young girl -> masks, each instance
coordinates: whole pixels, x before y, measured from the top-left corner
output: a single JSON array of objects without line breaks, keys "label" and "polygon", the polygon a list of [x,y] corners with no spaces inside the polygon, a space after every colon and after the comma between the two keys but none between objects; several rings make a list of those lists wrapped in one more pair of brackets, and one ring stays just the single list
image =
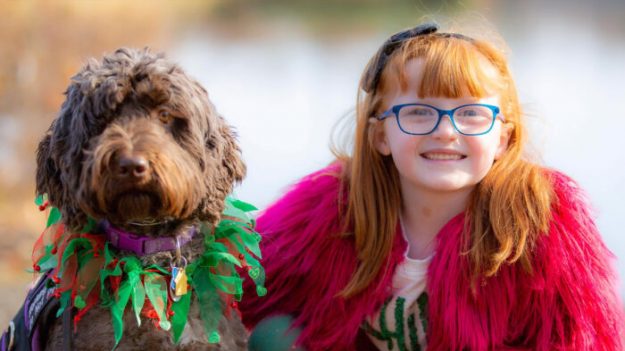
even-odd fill
[{"label": "young girl", "polygon": [[274,350],[289,346],[288,338],[296,338],[296,346],[309,350],[531,350],[623,350],[623,307],[616,293],[616,276],[609,262],[614,258],[602,241],[589,212],[584,195],[575,182],[562,173],[533,164],[524,157],[525,132],[522,112],[504,54],[487,42],[454,33],[438,33],[436,24],[425,24],[391,36],[370,61],[361,79],[352,156],[341,155],[328,167],[304,178],[258,218],[257,229],[263,236],[268,295],[263,298],[247,299],[240,305],[246,325],[253,329],[251,348]]}]

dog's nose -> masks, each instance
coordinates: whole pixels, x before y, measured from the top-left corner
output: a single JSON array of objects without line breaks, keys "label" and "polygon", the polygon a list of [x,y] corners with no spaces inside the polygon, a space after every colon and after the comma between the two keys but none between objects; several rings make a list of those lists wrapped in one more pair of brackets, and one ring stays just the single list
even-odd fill
[{"label": "dog's nose", "polygon": [[141,178],[147,175],[149,170],[149,164],[147,160],[141,156],[135,155],[133,156],[126,156],[120,157],[118,165],[118,176],[123,177],[132,177]]}]

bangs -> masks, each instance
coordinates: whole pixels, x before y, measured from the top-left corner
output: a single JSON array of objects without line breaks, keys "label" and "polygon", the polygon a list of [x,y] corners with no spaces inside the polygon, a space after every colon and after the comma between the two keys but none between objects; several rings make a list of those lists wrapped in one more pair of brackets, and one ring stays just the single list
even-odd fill
[{"label": "bangs", "polygon": [[406,63],[412,59],[419,58],[424,60],[424,67],[420,85],[417,90],[418,98],[432,97],[459,98],[469,96],[480,98],[493,95],[504,90],[504,80],[501,73],[497,68],[497,61],[503,60],[491,46],[475,40],[471,41],[459,38],[429,35],[427,36],[414,38],[405,43],[399,52],[390,59],[388,66],[381,78],[383,89],[389,88],[387,82],[399,81],[401,90],[404,92],[408,89]]}]

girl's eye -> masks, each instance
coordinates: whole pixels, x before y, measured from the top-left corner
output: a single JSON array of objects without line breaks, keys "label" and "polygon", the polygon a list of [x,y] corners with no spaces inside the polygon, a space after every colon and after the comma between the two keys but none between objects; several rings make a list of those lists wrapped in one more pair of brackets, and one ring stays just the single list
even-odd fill
[{"label": "girl's eye", "polygon": [[407,115],[418,116],[423,116],[425,117],[433,115],[433,111],[430,109],[426,108],[416,107],[417,108],[412,108],[407,110]]},{"label": "girl's eye", "polygon": [[173,117],[168,111],[164,110],[159,112],[159,119],[163,124],[168,125],[173,121]]},{"label": "girl's eye", "polygon": [[460,115],[463,116],[469,117],[478,116],[479,114],[478,112],[472,109],[466,109],[461,111]]}]

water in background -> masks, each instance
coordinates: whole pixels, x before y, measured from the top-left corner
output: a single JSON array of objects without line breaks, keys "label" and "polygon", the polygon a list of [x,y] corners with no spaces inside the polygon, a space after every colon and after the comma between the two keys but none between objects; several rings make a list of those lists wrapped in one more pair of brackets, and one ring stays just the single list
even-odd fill
[{"label": "water in background", "polygon": [[[330,134],[335,123],[353,109],[359,76],[367,61],[383,40],[385,36],[324,40],[291,30],[290,34],[278,33],[261,38],[232,40],[204,32],[187,38],[170,51],[173,57],[206,87],[219,112],[237,129],[249,175],[235,191],[239,197],[263,208],[278,197],[296,179],[329,163],[333,158],[329,150]],[[589,22],[567,23],[547,17],[537,17],[521,31],[509,32],[504,24],[499,27],[511,50],[510,63],[528,119],[532,146],[541,153],[545,164],[563,171],[576,179],[587,192],[596,212],[597,223],[607,245],[617,255],[620,276],[625,278],[625,240],[621,237],[619,221],[625,217],[623,201],[625,197],[625,157],[621,150],[625,150],[625,121],[622,104],[625,100],[625,44],[621,35],[611,36]]]}]

